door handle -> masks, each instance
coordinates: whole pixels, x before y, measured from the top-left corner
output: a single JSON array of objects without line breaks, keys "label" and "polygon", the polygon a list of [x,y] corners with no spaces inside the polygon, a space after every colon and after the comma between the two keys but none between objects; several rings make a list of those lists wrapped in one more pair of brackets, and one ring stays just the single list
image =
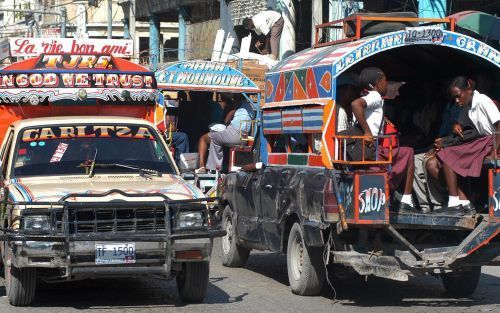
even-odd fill
[{"label": "door handle", "polygon": [[264,186],[264,188],[269,189],[273,188],[273,186],[269,184],[268,184]]}]

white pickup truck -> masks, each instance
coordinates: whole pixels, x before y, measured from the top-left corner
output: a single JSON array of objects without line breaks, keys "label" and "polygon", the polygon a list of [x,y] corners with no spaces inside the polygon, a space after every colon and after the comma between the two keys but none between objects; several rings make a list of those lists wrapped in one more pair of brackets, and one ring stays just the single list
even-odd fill
[{"label": "white pickup truck", "polygon": [[156,275],[168,278],[175,276],[181,300],[195,302],[204,300],[209,276],[209,264],[213,238],[224,235],[224,231],[213,226],[207,206],[207,199],[201,191],[182,179],[163,139],[151,124],[141,119],[121,117],[66,117],[34,118],[14,122],[8,129],[0,150],[1,170],[0,251],[7,297],[13,306],[29,305],[34,299],[37,280],[52,282],[92,278]]}]

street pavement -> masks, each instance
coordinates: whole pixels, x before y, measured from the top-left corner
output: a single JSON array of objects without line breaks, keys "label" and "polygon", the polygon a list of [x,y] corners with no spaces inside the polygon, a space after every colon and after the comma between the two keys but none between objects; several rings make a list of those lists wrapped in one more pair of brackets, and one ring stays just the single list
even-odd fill
[{"label": "street pavement", "polygon": [[9,305],[5,295],[5,288],[0,283],[0,313],[62,313],[83,312],[118,313],[136,312],[145,313],[168,312],[270,312],[274,313],[283,312],[381,312],[385,313],[426,312],[452,313],[465,312],[500,312],[500,267],[484,267],[478,288],[471,299],[453,299],[445,293],[440,280],[433,277],[412,278],[409,282],[397,282],[369,277],[365,282],[365,277],[356,276],[332,279],[337,294],[326,288],[320,297],[302,297],[294,295],[290,292],[286,268],[286,258],[280,255],[258,252],[252,253],[246,266],[240,269],[226,268],[221,265],[220,241],[216,239],[211,266],[210,281],[206,302],[199,304],[182,304],[177,295],[175,281],[166,281],[158,279],[118,279],[92,280],[42,286],[32,306],[16,308]]}]

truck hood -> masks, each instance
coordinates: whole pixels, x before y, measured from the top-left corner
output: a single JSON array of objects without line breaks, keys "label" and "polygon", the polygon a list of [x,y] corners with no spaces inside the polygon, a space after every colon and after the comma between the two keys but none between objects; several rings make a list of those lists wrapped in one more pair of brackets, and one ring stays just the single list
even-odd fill
[{"label": "truck hood", "polygon": [[[180,176],[167,174],[160,177],[148,177],[147,179],[138,175],[101,175],[90,178],[83,176],[61,176],[39,177],[21,178],[11,179],[6,186],[9,192],[9,200],[16,202],[56,202],[63,197],[69,194],[79,193],[82,194],[100,194],[113,189],[118,189],[124,192],[132,194],[144,194],[151,201],[163,201],[161,197],[148,196],[147,194],[160,193],[173,200],[195,199],[205,197],[201,190],[183,180]],[[122,199],[132,201],[144,201],[144,198],[128,198],[118,194],[112,194],[108,196],[96,198],[92,197],[69,198],[68,201],[109,201],[118,199]]]}]

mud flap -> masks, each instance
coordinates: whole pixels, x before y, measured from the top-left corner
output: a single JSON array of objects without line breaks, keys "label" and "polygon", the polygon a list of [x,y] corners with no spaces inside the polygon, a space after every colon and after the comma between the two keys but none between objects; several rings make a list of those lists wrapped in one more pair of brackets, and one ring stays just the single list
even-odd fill
[{"label": "mud flap", "polygon": [[309,221],[305,221],[302,226],[303,234],[306,245],[310,247],[323,247],[324,245],[323,234],[318,223]]}]

